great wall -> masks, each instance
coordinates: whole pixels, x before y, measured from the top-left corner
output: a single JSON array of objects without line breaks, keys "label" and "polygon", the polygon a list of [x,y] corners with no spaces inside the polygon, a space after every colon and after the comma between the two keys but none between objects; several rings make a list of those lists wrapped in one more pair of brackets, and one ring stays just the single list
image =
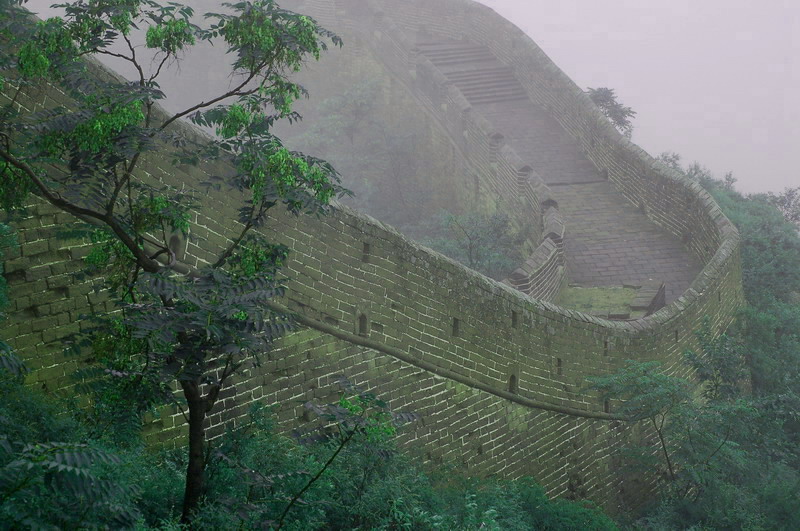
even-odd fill
[{"label": "great wall", "polygon": [[[396,410],[415,410],[423,419],[399,433],[400,443],[429,463],[452,463],[475,475],[534,476],[552,496],[587,497],[613,510],[643,487],[620,474],[615,450],[645,435],[617,419],[614,406],[587,389],[586,377],[610,374],[630,359],[660,361],[669,374],[692,376],[681,354],[696,343],[693,333],[706,319],[715,331],[727,327],[743,301],[738,233],[703,188],[661,165],[617,132],[584,94],[523,32],[488,8],[469,0],[308,0],[287,6],[309,14],[344,37],[355,57],[366,54],[379,63],[447,133],[472,176],[481,176],[481,188],[521,205],[513,212],[534,225],[537,238],[530,246],[530,258],[500,284],[414,242],[378,221],[342,206],[321,219],[275,214],[264,233],[290,247],[288,294],[281,303],[299,313],[306,328],[281,340],[259,366],[241,375],[210,419],[212,431],[239,423],[255,400],[277,404],[280,425],[287,430],[303,421],[303,401],[327,402],[338,392],[333,383],[338,374],[378,392]],[[94,280],[75,280],[88,246],[54,238],[71,218],[39,202],[28,209],[29,217],[14,222],[21,246],[4,262],[13,304],[0,330],[31,368],[30,382],[50,390],[68,388],[81,359],[64,355],[62,340],[81,329],[80,315],[113,308]],[[650,307],[643,318],[611,321],[564,308],[552,303],[567,282],[586,286],[643,285],[664,283],[663,303]],[[195,213],[182,262],[199,267],[234,234],[232,206],[216,196]],[[182,414],[168,407],[146,427],[149,440],[174,445],[185,429]],[[172,167],[165,158],[148,158],[147,173],[172,185],[192,187],[199,170]],[[30,108],[66,102],[52,91],[19,100]]]}]

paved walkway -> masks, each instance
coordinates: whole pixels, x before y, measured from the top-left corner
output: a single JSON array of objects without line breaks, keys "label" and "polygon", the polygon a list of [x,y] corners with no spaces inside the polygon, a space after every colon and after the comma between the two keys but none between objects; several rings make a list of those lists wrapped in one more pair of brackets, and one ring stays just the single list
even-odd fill
[{"label": "paved walkway", "polygon": [[676,238],[659,228],[615,190],[580,151],[576,142],[544,110],[529,99],[511,70],[494,57],[487,47],[452,41],[418,42],[421,51],[461,90],[477,112],[482,113],[524,161],[532,166],[551,188],[566,222],[566,254],[569,282],[584,286],[608,286],[638,283],[651,280],[665,282],[667,304],[685,291],[701,269],[701,265]]}]

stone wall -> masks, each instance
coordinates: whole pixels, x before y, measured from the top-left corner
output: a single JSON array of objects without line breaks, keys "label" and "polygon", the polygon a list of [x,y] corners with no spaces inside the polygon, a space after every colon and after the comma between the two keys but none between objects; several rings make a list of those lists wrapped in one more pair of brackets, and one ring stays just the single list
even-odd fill
[{"label": "stone wall", "polygon": [[[374,219],[341,207],[322,219],[275,214],[263,232],[293,249],[286,272],[290,279],[284,304],[299,313],[305,329],[282,339],[260,367],[247,370],[223,396],[223,405],[209,420],[216,434],[227,424],[237,426],[253,401],[277,402],[280,425],[287,430],[301,422],[303,400],[331,401],[337,390],[330,385],[339,373],[389,399],[392,408],[416,410],[424,419],[401,434],[401,442],[427,462],[450,462],[476,474],[499,474],[509,478],[532,474],[552,495],[587,496],[610,508],[620,506],[622,497],[647,490],[620,477],[613,454],[624,441],[647,436],[614,420],[615,403],[603,403],[595,393],[586,390],[586,377],[611,373],[630,359],[661,361],[670,373],[688,377],[690,370],[682,360],[683,351],[696,345],[693,333],[707,318],[716,329],[728,325],[742,301],[737,232],[703,190],[654,164],[652,160],[609,128],[574,85],[519,31],[489,10],[465,1],[391,3],[399,20],[410,26],[418,19],[442,25],[442,33],[494,36],[498,56],[514,63],[531,94],[550,104],[563,125],[577,136],[587,153],[634,202],[640,201],[652,219],[677,235],[694,226],[686,241],[707,264],[688,292],[674,303],[645,318],[628,322],[608,321],[558,307],[491,280],[413,242]],[[81,314],[113,310],[96,281],[77,281],[70,274],[80,269],[85,243],[55,240],[56,231],[68,225],[69,217],[37,202],[25,217],[12,221],[20,234],[21,249],[6,262],[13,304],[9,319],[0,330],[34,370],[30,383],[61,390],[74,383],[69,374],[83,362],[63,354],[63,339],[84,325]],[[193,266],[202,265],[237,232],[232,201],[199,193],[203,206],[194,214],[190,240],[183,260]],[[143,167],[152,178],[191,189],[209,169],[173,168],[166,157],[148,156]],[[182,415],[168,408],[149,425],[148,437],[165,444],[179,444],[185,428]],[[509,159],[509,186],[520,167],[490,143],[492,137],[481,130],[482,156]],[[65,96],[51,91],[21,99],[23,106],[57,102]],[[560,226],[545,216],[542,225],[554,246]],[[469,113],[457,112],[454,117],[469,123]],[[446,18],[432,8],[452,9]]]},{"label": "stone wall", "polygon": [[[518,28],[487,7],[470,0],[443,0],[435,2],[420,0],[387,3],[380,0],[369,0],[365,3],[372,9],[363,9],[364,3],[347,0],[336,0],[347,16],[362,16],[362,25],[376,19],[391,32],[394,27],[402,27],[407,34],[425,33],[458,40],[465,39],[487,46],[495,56],[512,69],[533,102],[545,108],[579,144],[586,155],[617,187],[631,202],[643,210],[652,221],[683,240],[705,262],[709,262],[725,241],[736,241],[735,229],[724,217],[709,195],[698,185],[659,163],[640,148],[618,133],[580,88],[560,70],[534,42]],[[382,23],[390,13],[391,24]]]},{"label": "stone wall", "polygon": [[[519,225],[528,224],[533,227],[533,233],[542,235],[537,244],[532,245],[527,260],[504,282],[534,297],[546,300],[554,300],[566,280],[563,247],[563,224],[560,219],[557,202],[548,199],[551,194],[540,176],[505,143],[503,133],[495,130],[483,116],[472,112],[472,107],[462,93],[423,55],[419,53],[414,42],[383,11],[361,12],[361,16],[368,15],[357,27],[373,27],[377,29],[371,39],[364,39],[375,55],[398,79],[407,84],[416,98],[449,132],[482,185],[490,193],[503,199],[507,210]],[[352,11],[341,9],[342,16],[322,20],[338,28],[339,20],[350,17]],[[544,227],[545,219],[551,224]]]}]

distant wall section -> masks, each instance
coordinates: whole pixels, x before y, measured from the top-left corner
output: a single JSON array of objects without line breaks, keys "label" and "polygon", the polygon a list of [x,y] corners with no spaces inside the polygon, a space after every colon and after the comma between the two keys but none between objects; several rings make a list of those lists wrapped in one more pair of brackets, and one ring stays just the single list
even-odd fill
[{"label": "distant wall section", "polygon": [[[495,130],[483,116],[477,114],[461,92],[447,80],[428,58],[418,52],[416,45],[394,22],[392,17],[381,11],[363,10],[364,5],[335,1],[310,0],[291,7],[302,10],[307,7],[322,25],[344,32],[359,57],[365,53],[360,48],[366,49],[409,91],[424,110],[449,133],[449,137],[456,146],[466,171],[464,189],[500,202],[517,227],[529,227],[533,236],[525,245],[525,261],[503,282],[533,297],[545,300],[554,300],[566,281],[566,271],[564,255],[564,224],[556,202],[544,181],[507,143],[502,133]],[[353,11],[363,11],[354,17]],[[371,32],[373,26],[380,30]]]}]

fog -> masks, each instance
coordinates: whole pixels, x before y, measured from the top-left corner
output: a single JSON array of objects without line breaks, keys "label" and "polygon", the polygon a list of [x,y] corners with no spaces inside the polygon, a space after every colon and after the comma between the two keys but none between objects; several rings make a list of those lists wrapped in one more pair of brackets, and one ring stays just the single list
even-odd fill
[{"label": "fog", "polygon": [[[583,88],[606,86],[615,89],[619,100],[637,111],[632,140],[655,156],[667,150],[681,154],[685,163],[698,161],[719,177],[731,170],[743,191],[758,192],[800,185],[800,128],[800,100],[793,97],[800,80],[800,3],[793,0],[769,0],[757,3],[749,0],[544,0],[481,0],[527,32],[569,77]],[[214,73],[194,71],[190,65],[181,72],[201,84]],[[45,16],[50,0],[34,0],[25,5]],[[205,0],[188,3],[202,10],[214,2]]]},{"label": "fog", "polygon": [[666,150],[680,153],[686,162],[698,161],[719,176],[730,170],[738,180],[737,187],[750,193],[800,185],[800,99],[796,98],[800,77],[800,2],[793,0],[699,0],[480,0],[520,27],[582,88],[604,86],[615,88],[619,100],[637,111],[632,140],[654,156]]}]

